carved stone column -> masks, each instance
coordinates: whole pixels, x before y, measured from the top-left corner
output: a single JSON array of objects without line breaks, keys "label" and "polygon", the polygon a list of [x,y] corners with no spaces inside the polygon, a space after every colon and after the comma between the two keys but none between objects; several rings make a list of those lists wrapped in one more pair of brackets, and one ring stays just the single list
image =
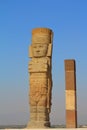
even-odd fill
[{"label": "carved stone column", "polygon": [[32,42],[29,48],[29,55],[31,59],[31,61],[29,63],[29,81],[30,87],[29,92],[29,96],[30,114],[30,118],[29,122],[27,126],[29,128],[45,128],[50,126],[50,122],[49,115],[51,108],[51,102],[52,84],[52,77],[51,70],[52,66],[51,63],[52,49],[52,45],[53,33],[51,29],[45,28],[36,28],[32,30]]}]

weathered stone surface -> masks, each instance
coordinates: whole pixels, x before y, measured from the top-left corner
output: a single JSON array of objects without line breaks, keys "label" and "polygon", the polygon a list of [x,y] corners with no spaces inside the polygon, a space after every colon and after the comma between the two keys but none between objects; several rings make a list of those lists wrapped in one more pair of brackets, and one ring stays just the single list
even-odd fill
[{"label": "weathered stone surface", "polygon": [[66,92],[65,90],[66,94],[66,127],[69,128],[77,128],[77,111],[76,96],[76,75],[75,71],[76,73],[75,60],[65,60],[65,74],[66,88]]},{"label": "weathered stone surface", "polygon": [[76,108],[75,104],[75,100],[76,96],[74,95],[76,95],[76,91],[72,90],[66,90],[66,109],[69,110],[75,110]]},{"label": "weathered stone surface", "polygon": [[51,64],[52,46],[52,40],[53,34],[52,30],[51,30],[47,28],[37,28],[32,30],[32,44],[31,44],[29,49],[30,53],[29,53],[31,58],[32,58],[30,62],[29,63],[29,71],[30,77],[29,75],[30,90],[29,95],[30,113],[30,118],[29,122],[27,126],[27,128],[46,128],[50,126],[49,115],[51,108],[51,100],[52,82],[52,77],[51,70],[52,66]]},{"label": "weathered stone surface", "polygon": [[66,110],[66,127],[69,128],[76,128],[77,126],[77,120],[76,122],[77,116],[77,111],[72,109],[73,110]]}]

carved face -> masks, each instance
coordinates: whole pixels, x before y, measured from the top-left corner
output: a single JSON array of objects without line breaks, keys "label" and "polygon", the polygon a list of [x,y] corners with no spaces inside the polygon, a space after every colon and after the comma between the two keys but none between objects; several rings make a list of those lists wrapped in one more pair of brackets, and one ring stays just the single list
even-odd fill
[{"label": "carved face", "polygon": [[36,57],[42,57],[46,56],[48,48],[48,45],[46,44],[37,43],[32,45],[33,56]]}]

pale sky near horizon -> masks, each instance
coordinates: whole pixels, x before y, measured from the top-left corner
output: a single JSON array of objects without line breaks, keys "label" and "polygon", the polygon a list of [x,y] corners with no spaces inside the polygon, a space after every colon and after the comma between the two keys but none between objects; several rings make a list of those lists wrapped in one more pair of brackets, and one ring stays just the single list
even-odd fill
[{"label": "pale sky near horizon", "polygon": [[33,28],[40,27],[45,27],[50,28],[54,31],[53,45],[52,68],[53,85],[52,98],[52,109],[50,118],[52,124],[65,124],[65,83],[64,60],[67,59],[76,59],[76,65],[77,97],[77,102],[78,120],[78,124],[87,124],[87,66],[87,0],[0,0],[0,125],[9,125],[16,124],[20,125],[23,124],[27,124],[29,117],[28,93],[29,85],[28,76],[29,78],[28,71],[28,64],[29,60],[28,55],[28,48],[31,43],[31,32]]}]

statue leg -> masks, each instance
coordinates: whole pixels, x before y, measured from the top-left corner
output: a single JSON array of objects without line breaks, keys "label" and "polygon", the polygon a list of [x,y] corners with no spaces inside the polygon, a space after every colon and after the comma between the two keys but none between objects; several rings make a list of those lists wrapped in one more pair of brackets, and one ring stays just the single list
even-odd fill
[{"label": "statue leg", "polygon": [[30,118],[29,122],[27,126],[27,128],[31,128],[35,127],[35,125],[37,118],[37,105],[35,101],[34,100],[30,100]]},{"label": "statue leg", "polygon": [[42,127],[49,127],[50,126],[49,119],[49,115],[47,107],[47,98],[46,94],[43,94],[41,97],[41,98],[37,105],[37,121],[39,122],[39,126]]}]

